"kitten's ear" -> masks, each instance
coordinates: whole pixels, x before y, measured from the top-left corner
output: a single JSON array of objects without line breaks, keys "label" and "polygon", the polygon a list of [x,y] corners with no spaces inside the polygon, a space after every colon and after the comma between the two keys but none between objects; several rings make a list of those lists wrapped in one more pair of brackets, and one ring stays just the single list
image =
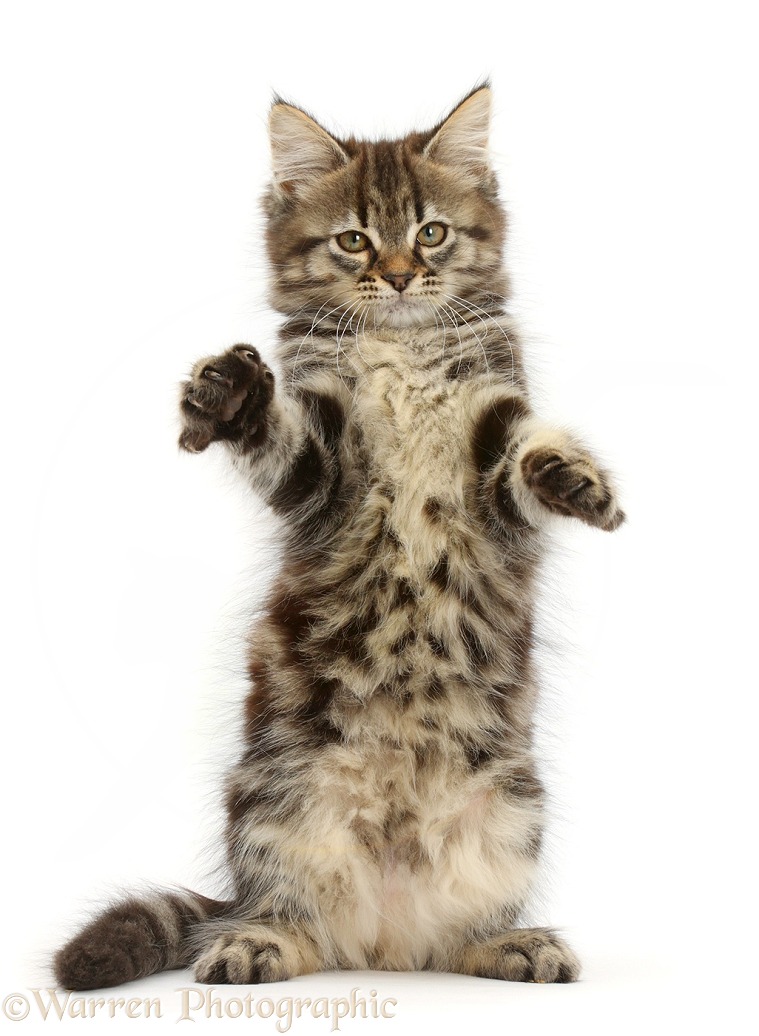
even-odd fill
[{"label": "kitten's ear", "polygon": [[287,192],[292,192],[302,185],[340,167],[348,162],[348,156],[337,141],[314,120],[301,110],[282,101],[276,99],[270,111],[269,124],[273,172],[275,184]]},{"label": "kitten's ear", "polygon": [[488,145],[491,111],[491,90],[486,84],[470,93],[434,131],[423,153],[432,160],[447,165],[455,165],[478,171],[489,168]]}]

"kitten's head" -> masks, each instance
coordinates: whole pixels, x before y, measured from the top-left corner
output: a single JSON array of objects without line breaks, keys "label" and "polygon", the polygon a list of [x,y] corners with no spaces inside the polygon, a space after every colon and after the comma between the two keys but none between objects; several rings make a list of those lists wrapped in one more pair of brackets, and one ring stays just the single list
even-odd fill
[{"label": "kitten's head", "polygon": [[266,198],[268,248],[272,267],[272,302],[282,312],[307,318],[367,317],[370,326],[388,325],[398,327],[435,323],[453,310],[466,313],[466,306],[491,305],[505,290],[501,266],[505,222],[487,152],[491,92],[486,85],[469,94],[435,129],[393,141],[338,140],[303,111],[277,99],[271,109],[270,124],[274,177]]}]

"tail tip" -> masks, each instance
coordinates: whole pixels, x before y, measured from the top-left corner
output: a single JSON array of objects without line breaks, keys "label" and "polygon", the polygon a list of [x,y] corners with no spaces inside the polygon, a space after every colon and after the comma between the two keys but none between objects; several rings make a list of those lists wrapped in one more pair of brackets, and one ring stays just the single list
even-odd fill
[{"label": "tail tip", "polygon": [[93,921],[58,951],[53,960],[53,969],[56,981],[61,988],[75,990],[110,988],[161,969],[161,950],[156,941],[156,932],[152,930],[143,911],[132,905],[126,904],[118,908],[111,909]]}]

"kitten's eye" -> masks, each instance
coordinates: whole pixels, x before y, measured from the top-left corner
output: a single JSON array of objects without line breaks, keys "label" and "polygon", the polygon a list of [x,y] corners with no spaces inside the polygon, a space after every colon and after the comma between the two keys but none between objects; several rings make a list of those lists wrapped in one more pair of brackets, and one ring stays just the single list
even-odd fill
[{"label": "kitten's eye", "polygon": [[442,244],[447,235],[447,228],[443,223],[433,222],[424,226],[417,234],[417,240],[420,244],[428,246],[436,246]]},{"label": "kitten's eye", "polygon": [[337,235],[336,240],[340,247],[347,252],[356,253],[369,249],[370,244],[368,237],[363,233],[355,231],[347,231]]}]

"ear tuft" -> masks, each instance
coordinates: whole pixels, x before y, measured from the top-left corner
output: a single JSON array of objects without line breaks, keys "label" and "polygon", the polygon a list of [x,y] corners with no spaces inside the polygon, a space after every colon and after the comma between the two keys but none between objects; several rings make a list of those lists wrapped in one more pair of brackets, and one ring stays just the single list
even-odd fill
[{"label": "ear tuft", "polygon": [[295,190],[300,186],[340,167],[348,162],[348,157],[338,142],[312,118],[301,110],[277,98],[272,105],[269,120],[269,127],[272,155],[272,165],[275,184],[287,191]]},{"label": "ear tuft", "polygon": [[487,84],[476,89],[461,101],[433,133],[423,152],[431,160],[448,165],[453,165],[480,171],[489,166],[488,146],[491,112],[491,90]]}]

